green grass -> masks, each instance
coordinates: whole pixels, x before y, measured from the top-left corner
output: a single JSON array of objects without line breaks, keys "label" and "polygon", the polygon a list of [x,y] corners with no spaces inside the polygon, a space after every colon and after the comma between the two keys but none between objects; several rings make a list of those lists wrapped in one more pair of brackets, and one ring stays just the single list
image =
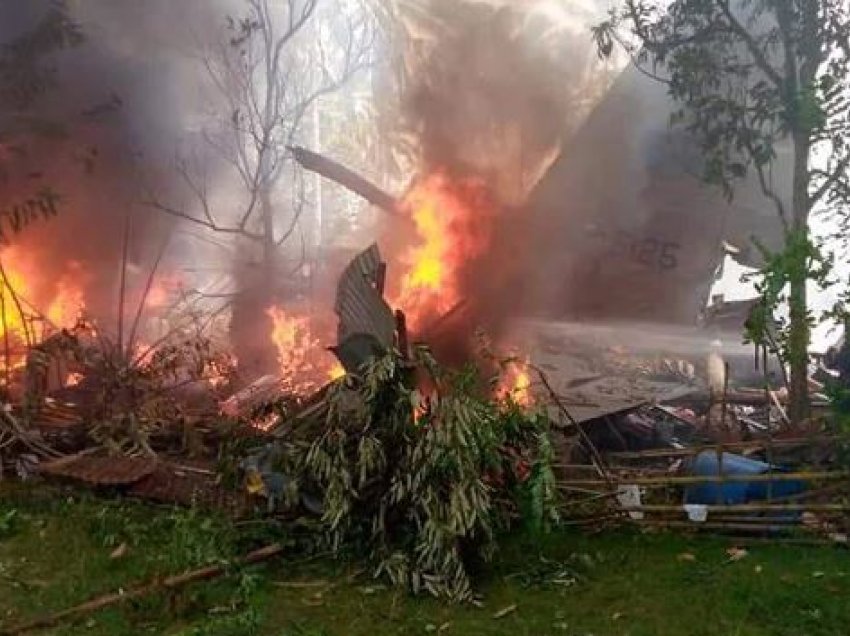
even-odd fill
[{"label": "green grass", "polygon": [[[655,534],[607,533],[595,537],[562,531],[537,540],[519,537],[508,541],[494,562],[480,571],[481,606],[456,606],[390,589],[362,572],[357,563],[300,560],[290,556],[219,580],[93,614],[74,624],[66,624],[48,633],[103,635],[157,634],[293,636],[399,634],[508,634],[512,636],[554,634],[574,636],[825,635],[850,633],[850,553],[838,549],[762,544],[748,547],[748,556],[733,562],[727,556],[730,540]],[[53,489],[13,486],[0,486],[0,622],[5,625],[64,608],[131,583],[239,554],[269,539],[258,533],[236,532],[226,521],[195,513]],[[122,543],[127,552],[117,559],[109,556]],[[513,605],[515,609],[498,619],[492,616]]]}]

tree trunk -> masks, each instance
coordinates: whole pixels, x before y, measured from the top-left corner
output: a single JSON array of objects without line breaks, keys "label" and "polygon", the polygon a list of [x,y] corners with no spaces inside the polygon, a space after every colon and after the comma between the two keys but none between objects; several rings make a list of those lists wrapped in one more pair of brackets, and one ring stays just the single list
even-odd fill
[{"label": "tree trunk", "polygon": [[792,424],[798,425],[808,417],[809,413],[808,384],[808,348],[810,335],[807,317],[807,303],[806,280],[805,273],[798,277],[795,266],[795,275],[791,277],[790,288],[790,324],[789,337],[790,397],[789,414]]},{"label": "tree trunk", "polygon": [[[272,332],[272,322],[268,312],[269,308],[283,300],[279,277],[278,254],[274,233],[274,212],[269,185],[263,180],[262,189],[259,193],[260,217],[263,236],[260,246],[255,243],[245,247],[249,250],[260,250],[260,254],[254,253],[259,259],[258,267],[248,269],[237,265],[235,272],[240,291],[235,299],[230,334],[233,345],[239,356],[239,368],[242,381],[249,382],[262,375],[278,373],[279,367],[276,350],[271,338]],[[238,250],[237,259],[242,260],[245,254]]]},{"label": "tree trunk", "polygon": [[789,416],[793,425],[798,425],[809,416],[808,373],[808,351],[810,336],[806,283],[808,278],[806,248],[809,238],[808,224],[809,208],[809,175],[808,162],[810,147],[808,136],[797,133],[793,135],[794,151],[793,198],[793,214],[791,235],[786,240],[794,257],[789,274],[790,291],[789,304],[789,315],[790,319],[789,334],[790,395]]}]

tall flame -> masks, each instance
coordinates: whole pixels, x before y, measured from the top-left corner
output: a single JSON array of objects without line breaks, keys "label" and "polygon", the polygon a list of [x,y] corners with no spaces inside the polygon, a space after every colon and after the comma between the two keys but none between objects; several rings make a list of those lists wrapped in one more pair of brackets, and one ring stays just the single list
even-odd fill
[{"label": "tall flame", "polygon": [[0,308],[2,312],[0,323],[0,336],[7,334],[17,337],[22,341],[26,340],[25,318],[18,308],[18,304],[22,298],[27,298],[30,294],[30,289],[27,283],[28,279],[24,269],[17,260],[19,253],[14,247],[3,250],[0,254],[5,274],[5,280],[1,283],[2,287],[0,294]]},{"label": "tall flame", "polygon": [[331,354],[323,349],[318,338],[313,335],[310,318],[278,306],[271,306],[266,311],[272,322],[271,339],[277,351],[279,371],[284,387],[298,394],[306,394],[328,381],[337,379],[345,374],[344,370]]},{"label": "tall flame", "polygon": [[399,293],[393,302],[407,313],[409,325],[415,330],[422,327],[425,322],[449,311],[463,298],[461,273],[463,266],[483,253],[490,241],[488,218],[495,212],[483,183],[469,179],[460,180],[452,179],[445,171],[436,171],[418,182],[406,195],[403,204],[415,224],[419,241],[402,256],[402,263],[406,270],[402,277]]},{"label": "tall flame", "polygon": [[46,314],[49,321],[58,328],[69,328],[75,325],[82,311],[85,307],[84,293],[81,283],[83,273],[81,265],[75,261],[68,264],[67,269],[56,283],[56,295],[48,307]]},{"label": "tall flame", "polygon": [[341,363],[337,362],[333,363],[327,374],[327,378],[332,381],[339,379],[345,376],[346,372]]},{"label": "tall flame", "polygon": [[[0,250],[0,258],[5,276],[0,282],[0,337],[3,341],[0,350],[0,372],[22,367],[27,357],[26,345],[35,343],[45,336],[45,329],[36,329],[39,313],[34,292],[35,283],[39,281],[39,274],[33,255],[18,247],[13,246]],[[79,263],[71,262],[66,265],[66,271],[57,281],[44,305],[46,309],[44,316],[48,322],[47,328],[71,328],[76,324],[81,310],[85,307],[83,287],[84,270]],[[42,275],[41,302],[45,301],[45,287]],[[0,376],[4,382],[6,377]]]},{"label": "tall flame", "polygon": [[277,350],[281,375],[285,378],[292,378],[305,366],[310,347],[315,345],[310,336],[307,318],[289,315],[283,308],[276,306],[268,308],[267,313],[272,321],[272,331],[271,338]]}]

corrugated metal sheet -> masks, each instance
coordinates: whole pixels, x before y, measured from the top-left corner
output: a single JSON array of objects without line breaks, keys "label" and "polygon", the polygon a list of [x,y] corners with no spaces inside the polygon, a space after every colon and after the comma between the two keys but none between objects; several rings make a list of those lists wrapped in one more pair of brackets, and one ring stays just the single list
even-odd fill
[{"label": "corrugated metal sheet", "polygon": [[338,284],[335,310],[339,318],[338,341],[341,345],[356,334],[371,336],[385,349],[392,347],[395,325],[393,312],[376,288],[378,274],[382,261],[377,245],[373,245],[353,259],[341,276]]}]

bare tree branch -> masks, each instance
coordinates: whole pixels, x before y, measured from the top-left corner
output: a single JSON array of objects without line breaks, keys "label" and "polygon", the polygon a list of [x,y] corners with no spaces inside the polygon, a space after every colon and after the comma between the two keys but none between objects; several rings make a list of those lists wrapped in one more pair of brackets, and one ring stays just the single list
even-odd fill
[{"label": "bare tree branch", "polygon": [[821,171],[813,171],[813,174],[818,174],[826,177],[824,181],[810,197],[811,206],[815,206],[836,184],[836,183],[847,177],[847,171],[850,166],[850,153],[847,153],[828,174]]},{"label": "bare tree branch", "polygon": [[773,67],[760,47],[751,32],[746,29],[734,15],[732,11],[728,0],[715,0],[717,5],[725,16],[731,30],[746,46],[758,68],[767,76],[776,87],[782,89],[785,85],[783,78],[777,70]]},{"label": "bare tree branch", "polygon": [[237,227],[220,226],[213,222],[195,217],[181,210],[176,209],[166,205],[158,201],[149,199],[142,202],[147,206],[158,210],[162,212],[191,222],[214,231],[229,234],[238,235],[255,241],[259,241],[263,240],[263,235],[258,233],[240,229]]}]

